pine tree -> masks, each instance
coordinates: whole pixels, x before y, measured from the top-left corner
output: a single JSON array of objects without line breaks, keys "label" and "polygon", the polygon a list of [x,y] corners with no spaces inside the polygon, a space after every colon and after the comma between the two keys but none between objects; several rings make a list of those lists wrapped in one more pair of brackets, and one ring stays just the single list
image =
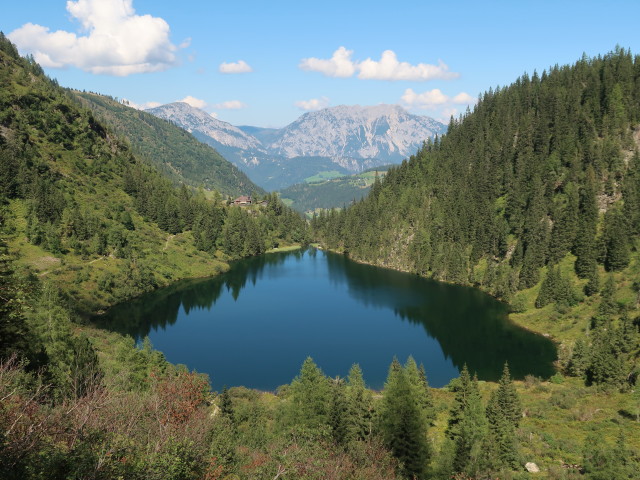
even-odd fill
[{"label": "pine tree", "polygon": [[467,409],[472,392],[473,387],[472,380],[467,367],[465,363],[461,372],[460,377],[451,383],[450,389],[455,392],[454,402],[449,414],[447,430],[447,436],[453,440],[459,434],[459,425],[464,416],[464,411]]},{"label": "pine tree", "polygon": [[347,399],[349,408],[350,430],[350,437],[357,440],[364,440],[371,434],[373,403],[371,392],[366,388],[361,370],[358,364],[354,364],[349,371],[347,386]]},{"label": "pine tree", "polygon": [[488,454],[499,465],[510,467],[515,467],[518,459],[518,450],[516,440],[516,429],[520,423],[522,409],[520,401],[514,385],[511,380],[508,366],[505,362],[503,374],[499,382],[498,390],[494,391],[487,406],[487,417],[489,434],[487,438]]},{"label": "pine tree", "polygon": [[419,407],[416,392],[409,381],[406,369],[397,366],[392,363],[384,390],[380,413],[380,428],[382,437],[385,444],[399,462],[402,473],[409,478],[425,479],[430,456],[429,446],[427,440],[427,427],[424,416]]},{"label": "pine tree", "polygon": [[234,420],[234,410],[232,400],[228,389],[225,385],[221,394],[220,395],[220,399],[219,406],[221,415],[229,419],[233,424]]},{"label": "pine tree", "polygon": [[313,430],[320,430],[328,424],[329,404],[331,394],[329,381],[314,362],[311,357],[307,357],[302,366],[299,374],[291,384],[292,416],[295,424],[305,426]]},{"label": "pine tree", "polygon": [[418,407],[425,417],[427,424],[431,422],[435,416],[433,409],[433,401],[426,377],[426,373],[423,364],[419,368],[412,356],[410,356],[405,365],[407,377],[411,385],[415,392],[415,397],[417,400]]},{"label": "pine tree", "polygon": [[478,386],[477,378],[475,376],[470,384],[469,394],[467,395],[466,404],[462,413],[462,417],[456,428],[457,432],[454,441],[454,455],[452,465],[453,471],[457,473],[464,473],[474,477],[481,467],[482,447],[486,437],[487,431],[487,422],[483,405]]},{"label": "pine tree", "polygon": [[623,269],[629,265],[630,259],[630,251],[629,251],[627,226],[619,213],[615,212],[608,212],[605,218],[605,232],[604,236],[605,252],[604,264],[607,271],[618,271]]},{"label": "pine tree", "polygon": [[331,396],[329,408],[329,425],[332,437],[336,445],[343,446],[350,442],[351,437],[349,404],[345,392],[346,388],[344,380],[336,378],[331,381]]}]

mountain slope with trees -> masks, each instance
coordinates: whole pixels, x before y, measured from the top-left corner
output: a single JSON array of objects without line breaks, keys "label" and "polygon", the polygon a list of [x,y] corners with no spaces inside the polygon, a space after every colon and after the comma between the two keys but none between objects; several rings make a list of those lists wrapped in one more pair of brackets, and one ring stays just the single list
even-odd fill
[{"label": "mountain slope with trees", "polygon": [[[45,279],[52,279],[73,298],[78,310],[93,311],[185,277],[213,275],[226,268],[225,260],[262,253],[273,246],[295,242],[304,243],[307,228],[304,220],[281,203],[275,195],[265,196],[266,206],[244,208],[227,206],[217,191],[206,195],[183,184],[178,188],[155,168],[155,162],[136,156],[126,140],[117,136],[110,126],[98,120],[92,111],[80,107],[74,94],[45,77],[40,67],[30,58],[20,58],[14,46],[4,38],[0,38],[0,206],[2,210],[2,236],[19,263]],[[227,177],[219,180],[228,193],[240,187],[227,184]],[[151,153],[162,145],[147,148]],[[158,123],[166,123],[144,114]]]},{"label": "mountain slope with trees", "polygon": [[82,106],[89,109],[100,119],[109,125],[119,135],[127,138],[135,154],[146,159],[166,175],[178,182],[193,186],[217,191],[224,195],[237,196],[251,194],[264,194],[263,190],[252,182],[246,175],[220,155],[214,148],[204,145],[190,134],[170,122],[146,112],[134,109],[109,97],[92,93],[72,91],[73,95],[78,98]]},{"label": "mountain slope with trees", "polygon": [[525,325],[552,334],[564,342],[560,365],[581,364],[573,371],[590,382],[628,385],[636,382],[639,370],[638,318],[640,206],[640,57],[619,48],[604,57],[583,58],[573,66],[555,66],[540,74],[524,75],[510,86],[485,92],[473,112],[451,122],[446,136],[428,143],[400,167],[390,169],[383,181],[375,183],[368,197],[345,211],[320,214],[313,222],[315,234],[327,247],[344,251],[355,259],[413,272],[447,282],[475,285],[511,303]]}]

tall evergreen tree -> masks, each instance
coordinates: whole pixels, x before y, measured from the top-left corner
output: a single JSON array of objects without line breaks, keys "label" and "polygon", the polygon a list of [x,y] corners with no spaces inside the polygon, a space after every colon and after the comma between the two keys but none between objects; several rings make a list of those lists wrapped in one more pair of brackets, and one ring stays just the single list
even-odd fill
[{"label": "tall evergreen tree", "polygon": [[403,474],[410,478],[414,477],[420,479],[426,478],[428,464],[430,457],[430,451],[427,439],[427,425],[423,414],[420,409],[416,391],[412,386],[405,368],[398,368],[392,364],[390,368],[380,409],[380,428],[383,441],[400,463]]},{"label": "tall evergreen tree", "polygon": [[516,435],[516,430],[522,417],[522,407],[514,385],[511,380],[508,366],[505,362],[504,370],[497,389],[492,394],[488,404],[486,412],[488,424],[487,451],[492,463],[496,466],[516,467],[518,459],[518,451]]},{"label": "tall evergreen tree", "polygon": [[371,434],[372,426],[373,402],[371,391],[366,388],[361,370],[358,364],[354,364],[351,368],[349,372],[347,384],[347,399],[349,408],[350,430],[350,437],[357,440],[364,440]]},{"label": "tall evergreen tree", "polygon": [[329,416],[329,425],[333,440],[337,445],[344,446],[351,440],[350,417],[350,413],[349,405],[346,394],[346,386],[344,381],[338,377],[331,381],[331,391],[328,418]]},{"label": "tall evergreen tree", "polygon": [[295,424],[301,425],[316,431],[320,430],[328,425],[329,405],[331,394],[329,382],[320,369],[314,362],[311,357],[307,357],[303,363],[299,374],[291,384],[292,417]]},{"label": "tall evergreen tree", "polygon": [[457,473],[464,473],[471,476],[476,476],[482,467],[483,447],[487,432],[487,420],[485,415],[485,411],[479,391],[477,378],[474,376],[470,386],[469,394],[466,400],[466,405],[462,413],[462,417],[456,428],[457,432],[454,441],[454,454],[452,463],[453,471]]}]

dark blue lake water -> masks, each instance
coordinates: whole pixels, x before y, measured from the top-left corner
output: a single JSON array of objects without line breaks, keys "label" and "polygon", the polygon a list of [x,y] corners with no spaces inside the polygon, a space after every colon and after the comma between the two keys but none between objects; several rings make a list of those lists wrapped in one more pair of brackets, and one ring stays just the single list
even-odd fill
[{"label": "dark blue lake water", "polygon": [[162,351],[168,360],[209,374],[214,389],[240,385],[265,390],[275,390],[278,386],[292,381],[306,357],[310,355],[328,376],[346,376],[352,364],[360,363],[367,385],[381,389],[394,355],[404,364],[409,355],[425,366],[430,385],[440,387],[456,377],[464,363],[483,380],[496,380],[500,376],[504,362],[508,361],[513,377],[521,378],[528,374],[545,377],[553,374],[552,362],[556,357],[555,345],[545,338],[520,328],[509,322],[505,305],[475,289],[439,283],[412,275],[356,263],[341,255],[311,249],[303,251],[270,254],[236,262],[228,273],[210,279],[182,282],[113,308],[99,320],[101,326],[129,334],[139,341],[147,335],[156,349]]}]

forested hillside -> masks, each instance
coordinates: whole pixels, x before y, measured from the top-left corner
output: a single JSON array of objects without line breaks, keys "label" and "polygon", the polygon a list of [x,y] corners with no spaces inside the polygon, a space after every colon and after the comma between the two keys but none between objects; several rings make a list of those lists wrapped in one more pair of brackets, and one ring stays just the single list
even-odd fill
[{"label": "forested hillside", "polygon": [[263,190],[252,182],[245,174],[225,159],[214,149],[201,143],[189,133],[167,121],[145,112],[127,106],[109,97],[92,93],[71,91],[83,107],[87,108],[112,128],[119,135],[127,138],[134,154],[146,159],[164,174],[175,180],[192,186],[215,190],[224,195],[237,196],[250,193],[263,194]]},{"label": "forested hillside", "polygon": [[561,364],[566,372],[585,377],[590,383],[633,384],[638,376],[638,248],[640,221],[640,57],[619,49],[603,57],[583,58],[573,66],[555,66],[540,74],[524,75],[512,85],[485,92],[473,112],[451,122],[446,136],[431,142],[373,186],[369,197],[344,211],[319,215],[313,222],[315,234],[327,247],[344,251],[355,259],[418,273],[449,282],[475,285],[511,303],[520,322],[541,332],[551,332],[565,346]]},{"label": "forested hillside", "polygon": [[[127,141],[118,136],[109,125],[99,121],[90,110],[79,107],[73,94],[45,77],[40,67],[31,59],[21,59],[12,44],[0,38],[0,194],[3,241],[8,244],[19,265],[28,267],[44,279],[53,279],[71,297],[79,310],[92,311],[184,277],[212,275],[227,267],[224,260],[261,253],[277,245],[305,241],[306,224],[299,216],[282,205],[275,195],[266,197],[266,206],[248,208],[228,207],[217,191],[206,195],[183,184],[178,188],[155,168],[154,163],[135,155]],[[225,187],[229,193],[241,188],[239,183]]]}]

